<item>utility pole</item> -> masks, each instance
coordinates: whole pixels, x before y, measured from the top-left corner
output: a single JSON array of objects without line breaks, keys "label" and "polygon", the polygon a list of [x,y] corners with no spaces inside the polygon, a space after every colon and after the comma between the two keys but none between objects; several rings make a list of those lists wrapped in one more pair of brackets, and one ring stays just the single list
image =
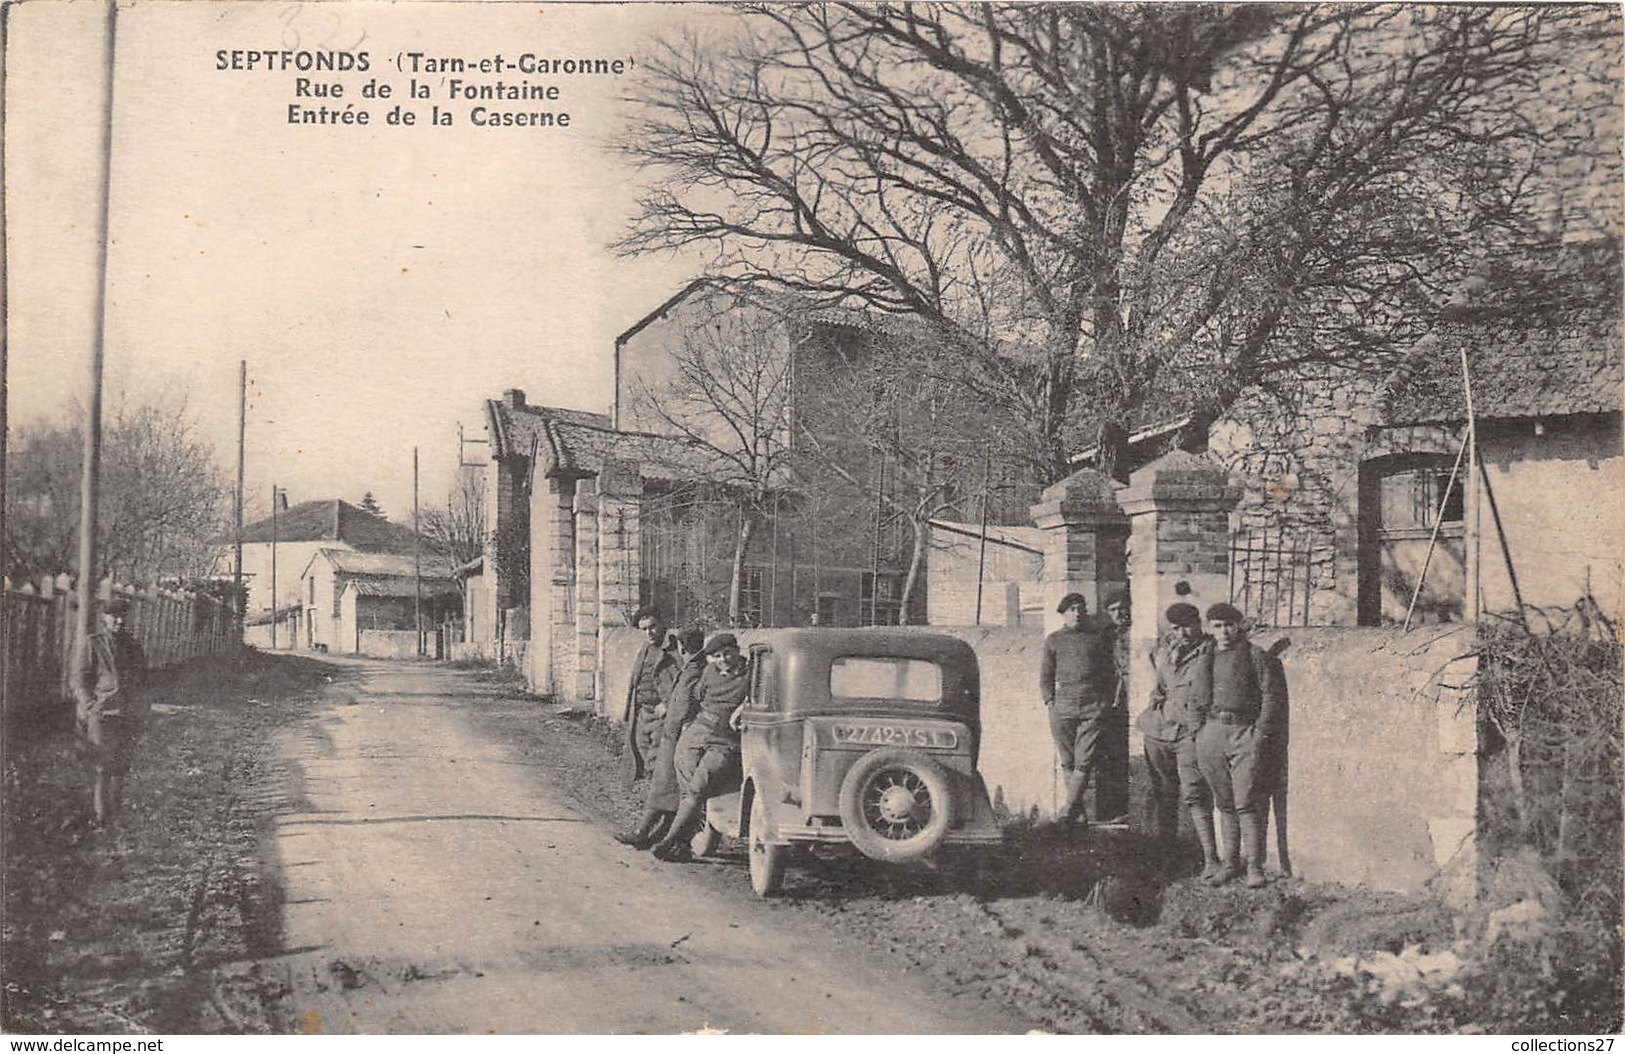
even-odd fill
[{"label": "utility pole", "polygon": [[103,740],[102,720],[89,683],[92,654],[89,641],[94,593],[97,587],[96,546],[100,484],[101,426],[110,232],[111,160],[117,13],[117,0],[110,0],[107,13],[106,86],[102,124],[100,184],[96,216],[98,293],[92,316],[93,321],[81,487],[80,536],[72,681],[78,716],[85,726],[85,734],[97,756],[92,805],[98,823],[106,821],[112,805],[109,772],[101,759]]},{"label": "utility pole", "polygon": [[277,648],[278,624],[277,573],[278,527],[278,498],[279,488],[273,483],[271,496],[272,514],[271,565],[271,605],[270,646],[273,651]]},{"label": "utility pole", "polygon": [[984,476],[981,506],[978,557],[978,570],[975,615],[975,625],[981,625],[983,599],[985,564],[988,536],[987,532],[989,515],[990,477],[990,460],[984,453]]},{"label": "utility pole", "polygon": [[239,371],[238,457],[235,502],[234,603],[237,616],[237,644],[242,645],[247,610],[246,597],[243,591],[243,549],[246,415],[246,360],[239,360]]},{"label": "utility pole", "polygon": [[422,621],[421,533],[419,517],[419,454],[418,447],[414,445],[413,456],[413,519],[414,541],[414,617],[416,636],[416,652],[419,657],[425,656],[425,648]]}]

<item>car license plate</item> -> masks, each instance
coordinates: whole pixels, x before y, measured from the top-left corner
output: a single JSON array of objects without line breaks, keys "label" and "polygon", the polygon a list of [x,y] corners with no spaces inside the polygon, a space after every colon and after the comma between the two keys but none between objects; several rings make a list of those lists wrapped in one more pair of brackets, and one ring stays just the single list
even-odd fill
[{"label": "car license plate", "polygon": [[836,744],[845,744],[952,749],[957,746],[958,733],[951,729],[885,724],[836,723],[832,728],[832,738]]}]

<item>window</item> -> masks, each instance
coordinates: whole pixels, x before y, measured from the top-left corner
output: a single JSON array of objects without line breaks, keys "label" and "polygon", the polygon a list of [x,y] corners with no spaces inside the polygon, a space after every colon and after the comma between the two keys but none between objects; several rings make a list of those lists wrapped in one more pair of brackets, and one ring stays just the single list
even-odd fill
[{"label": "window", "polygon": [[1451,486],[1452,456],[1444,453],[1402,453],[1373,458],[1361,464],[1359,491],[1359,544],[1357,616],[1362,625],[1398,624],[1407,621],[1444,622],[1461,620],[1466,586],[1466,552],[1464,514],[1465,473],[1459,474]]},{"label": "window", "polygon": [[935,664],[925,660],[857,657],[839,657],[831,662],[830,689],[831,697],[854,699],[890,699],[925,702],[939,702],[942,695],[941,670]]},{"label": "window", "polygon": [[900,608],[901,585],[893,576],[880,576],[877,591],[875,576],[866,572],[861,578],[859,624],[868,626],[875,625],[897,625]]},{"label": "window", "polygon": [[746,625],[761,626],[765,624],[763,609],[762,572],[758,570],[746,570],[742,572],[740,594],[740,618]]}]

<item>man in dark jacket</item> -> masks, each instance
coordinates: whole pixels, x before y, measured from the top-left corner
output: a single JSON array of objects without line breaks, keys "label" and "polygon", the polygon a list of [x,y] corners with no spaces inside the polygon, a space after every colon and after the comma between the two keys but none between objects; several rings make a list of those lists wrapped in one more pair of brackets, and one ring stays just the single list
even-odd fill
[{"label": "man in dark jacket", "polygon": [[1208,630],[1215,643],[1203,662],[1197,665],[1194,691],[1199,721],[1196,744],[1197,767],[1212,794],[1220,816],[1224,866],[1208,880],[1220,885],[1245,872],[1247,885],[1253,889],[1268,884],[1263,868],[1268,804],[1277,772],[1283,769],[1288,719],[1287,685],[1280,659],[1248,641],[1241,611],[1228,603],[1217,603],[1207,610]]},{"label": "man in dark jacket", "polygon": [[1099,756],[1104,719],[1111,702],[1114,672],[1110,643],[1087,618],[1087,603],[1080,592],[1064,595],[1056,610],[1064,619],[1063,627],[1045,637],[1041,659],[1040,687],[1065,784],[1065,800],[1061,816],[1067,825],[1083,821],[1083,799],[1086,788],[1098,780]]},{"label": "man in dark jacket", "polygon": [[735,635],[726,632],[714,634],[703,649],[709,664],[701,676],[696,694],[697,714],[679,738],[674,762],[681,791],[681,801],[668,833],[652,850],[656,857],[667,862],[684,862],[693,858],[689,842],[705,819],[704,812],[708,799],[737,787],[741,774],[739,718],[750,687],[749,663],[741,654]]},{"label": "man in dark jacket", "polygon": [[1213,641],[1202,632],[1201,611],[1190,603],[1174,603],[1164,613],[1171,630],[1161,638],[1150,656],[1154,679],[1148,707],[1136,721],[1142,734],[1154,805],[1155,837],[1169,848],[1176,840],[1180,807],[1187,809],[1203,853],[1203,878],[1210,878],[1220,871],[1214,832],[1211,795],[1198,770],[1195,747],[1197,722],[1195,691],[1200,663],[1205,662]]},{"label": "man in dark jacket", "polygon": [[1108,826],[1126,826],[1130,801],[1129,728],[1129,682],[1132,652],[1130,599],[1126,589],[1116,588],[1108,593],[1102,608],[1105,617],[1100,629],[1109,640],[1112,652],[1113,688],[1108,706],[1103,713],[1098,784],[1094,802],[1095,821]]},{"label": "man in dark jacket", "polygon": [[627,786],[649,774],[658,750],[666,700],[676,679],[679,665],[668,640],[668,631],[658,610],[650,605],[634,612],[633,622],[646,635],[632,666],[626,705],[627,723],[624,775]]},{"label": "man in dark jacket", "polygon": [[140,645],[125,624],[129,603],[120,596],[103,603],[99,620],[87,638],[88,657],[86,681],[78,695],[77,719],[79,733],[94,766],[92,805],[96,823],[107,823],[116,808],[122,783],[133,762],[135,744],[151,706],[145,694],[146,661]]},{"label": "man in dark jacket", "polygon": [[648,849],[666,832],[680,804],[680,790],[675,768],[675,753],[681,733],[697,711],[699,683],[707,664],[703,651],[704,632],[691,626],[675,635],[680,666],[674,685],[664,705],[660,739],[651,770],[645,809],[638,825],[630,831],[619,832],[614,836],[620,842],[638,849]]}]

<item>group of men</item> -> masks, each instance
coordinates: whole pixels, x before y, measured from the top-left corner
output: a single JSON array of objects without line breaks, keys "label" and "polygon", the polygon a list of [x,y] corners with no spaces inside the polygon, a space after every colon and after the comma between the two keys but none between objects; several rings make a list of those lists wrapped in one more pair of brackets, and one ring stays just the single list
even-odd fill
[{"label": "group of men", "polygon": [[649,780],[644,812],[635,828],[615,834],[617,840],[670,863],[692,860],[691,840],[703,823],[706,801],[733,788],[741,778],[739,735],[740,718],[749,686],[748,664],[733,633],[719,632],[707,639],[702,630],[690,627],[671,633],[657,609],[648,606],[635,612],[634,622],[647,636],[634,661],[629,685],[626,762],[628,782],[645,777]]},{"label": "group of men", "polygon": [[[1151,784],[1157,838],[1170,846],[1176,840],[1180,808],[1187,810],[1203,855],[1202,879],[1217,886],[1243,876],[1249,888],[1264,886],[1265,831],[1272,794],[1285,789],[1288,716],[1287,684],[1278,657],[1248,641],[1242,613],[1230,603],[1213,603],[1204,615],[1194,604],[1179,602],[1163,613],[1170,627],[1150,654],[1154,677],[1147,709],[1138,717]],[[1064,625],[1045,639],[1039,684],[1066,783],[1062,822],[1070,826],[1083,822],[1085,790],[1094,787],[1096,818],[1127,811],[1127,709],[1131,650],[1128,594],[1117,590],[1105,598],[1106,621],[1091,622],[1083,594],[1069,592],[1057,606]],[[1216,809],[1220,820],[1217,837],[1212,816]]]}]

